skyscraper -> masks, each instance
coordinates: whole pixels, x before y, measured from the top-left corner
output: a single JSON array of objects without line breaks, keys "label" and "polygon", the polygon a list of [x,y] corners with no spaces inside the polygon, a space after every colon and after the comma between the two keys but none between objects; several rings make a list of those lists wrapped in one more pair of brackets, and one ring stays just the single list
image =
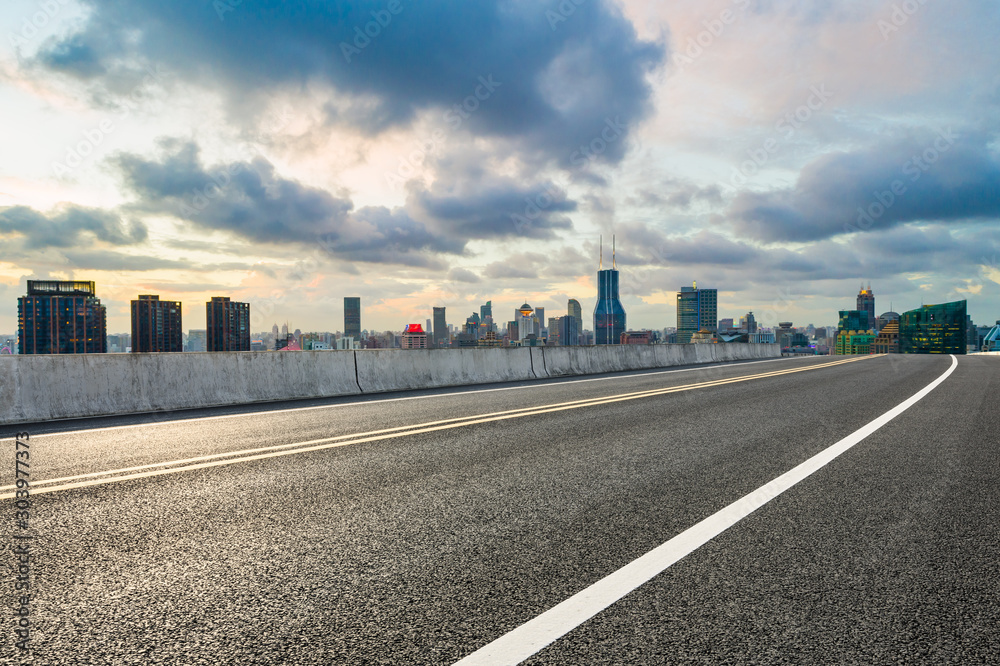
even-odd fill
[{"label": "skyscraper", "polygon": [[879,324],[875,314],[875,297],[872,289],[870,283],[866,289],[863,284],[857,297],[857,311],[868,312],[868,318],[869,326],[877,329]]},{"label": "skyscraper", "polygon": [[538,332],[535,328],[535,319],[534,310],[529,304],[525,303],[516,311],[516,320],[518,324],[518,329],[519,339],[523,341],[530,335],[536,335],[537,337]]},{"label": "skyscraper", "polygon": [[344,297],[344,336],[360,340],[361,336],[361,301],[360,297]]},{"label": "skyscraper", "polygon": [[433,307],[433,346],[438,347],[448,347],[450,344],[450,335],[446,320],[446,307]]},{"label": "skyscraper", "polygon": [[939,305],[927,305],[918,310],[904,312],[901,316],[899,326],[899,351],[904,354],[965,354],[967,350],[967,302],[963,300]]},{"label": "skyscraper", "polygon": [[712,333],[717,332],[717,289],[698,289],[695,281],[692,287],[682,287],[677,296],[677,342],[683,344],[689,344],[693,335],[701,330],[706,330]]},{"label": "skyscraper", "polygon": [[18,354],[62,354],[107,353],[106,309],[96,296],[95,282],[71,281],[42,281],[28,280],[27,285],[28,294],[18,299]]},{"label": "skyscraper", "polygon": [[[568,299],[567,311],[567,315],[576,319],[576,329],[578,337],[583,332],[582,311],[581,303],[574,299]],[[571,344],[575,345],[579,343],[579,340],[574,340]],[[564,341],[563,344],[569,344]]]},{"label": "skyscraper", "polygon": [[132,343],[132,352],[183,352],[182,306],[180,302],[160,301],[158,295],[139,295],[137,300],[131,301]]},{"label": "skyscraper", "polygon": [[603,246],[601,250],[601,261],[598,276],[598,301],[595,309],[594,318],[595,345],[620,344],[621,334],[626,331],[626,314],[619,298],[619,274],[617,270],[613,238],[613,260],[612,269],[603,270]]},{"label": "skyscraper", "polygon": [[488,317],[492,317],[492,301],[487,301],[480,309],[480,320],[485,321]]},{"label": "skyscraper", "polygon": [[192,352],[203,352],[207,351],[207,330],[189,330],[188,337],[188,346],[187,351]]},{"label": "skyscraper", "polygon": [[206,349],[210,352],[250,351],[250,307],[248,303],[231,301],[229,297],[213,297],[211,301],[206,304]]},{"label": "skyscraper", "polygon": [[549,335],[547,344],[554,346],[577,346],[579,342],[579,336],[576,318],[569,315],[561,317],[554,317],[549,319]]},{"label": "skyscraper", "polygon": [[873,329],[875,325],[871,319],[869,313],[864,310],[849,310],[845,311],[839,311],[839,316],[838,331],[867,331]]},{"label": "skyscraper", "polygon": [[752,311],[740,318],[739,326],[739,330],[751,335],[757,333],[757,323]]},{"label": "skyscraper", "polygon": [[539,334],[546,326],[545,315],[545,311],[544,307],[535,307],[535,318],[537,319],[539,330]]}]

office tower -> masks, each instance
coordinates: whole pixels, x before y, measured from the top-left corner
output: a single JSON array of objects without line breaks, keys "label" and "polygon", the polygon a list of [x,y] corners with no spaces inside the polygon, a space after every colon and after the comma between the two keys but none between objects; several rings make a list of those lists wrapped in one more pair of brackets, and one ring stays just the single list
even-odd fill
[{"label": "office tower", "polygon": [[481,321],[485,321],[488,317],[492,319],[492,301],[487,301],[480,309],[480,317]]},{"label": "office tower", "polygon": [[137,300],[131,301],[131,320],[132,326],[131,343],[132,351],[138,353],[167,352],[183,352],[182,311],[182,303],[172,301],[160,301],[159,295],[139,295]]},{"label": "office tower", "polygon": [[792,322],[780,322],[777,329],[775,329],[775,335],[776,341],[783,349],[793,346],[793,341],[794,331]]},{"label": "office tower", "polygon": [[539,333],[540,333],[542,329],[546,328],[545,313],[544,307],[536,307],[535,310],[535,317],[538,323]]},{"label": "office tower", "polygon": [[28,280],[27,285],[27,295],[18,299],[18,354],[58,354],[107,353],[106,309],[96,296],[95,282],[75,281],[44,281]]},{"label": "office tower", "polygon": [[603,243],[601,247],[601,255],[600,268],[598,274],[598,301],[595,308],[594,317],[595,344],[600,345],[620,344],[621,335],[626,329],[626,314],[619,298],[619,274],[617,270],[613,237],[613,258],[612,269],[603,270]]},{"label": "office tower", "polygon": [[527,339],[531,334],[537,336],[538,332],[535,328],[535,320],[534,310],[529,304],[525,303],[516,311],[517,330],[519,335],[518,339],[523,340]]},{"label": "office tower", "polygon": [[478,341],[480,334],[480,319],[478,313],[473,313],[466,321],[465,328],[463,332],[474,341]]},{"label": "office tower", "polygon": [[[213,297],[210,302],[206,303],[206,350],[210,352],[250,351],[250,307],[248,303],[231,301],[229,297]],[[287,325],[283,328],[287,333]]]},{"label": "office tower", "polygon": [[739,321],[739,330],[751,335],[757,332],[757,323],[752,311],[741,317]]},{"label": "office tower", "polygon": [[344,336],[351,337],[358,341],[361,337],[361,301],[360,297],[344,297]]},{"label": "office tower", "polygon": [[[568,299],[567,312],[568,316],[575,318],[577,323],[576,328],[579,336],[583,332],[582,309],[581,304],[576,299]],[[579,339],[573,341],[569,344],[575,345],[579,344]],[[563,344],[567,344],[565,341]]]},{"label": "office tower", "polygon": [[729,331],[735,329],[734,319],[730,318],[721,319],[718,324],[718,331]]},{"label": "office tower", "polygon": [[425,332],[427,333],[429,341],[433,340],[433,336],[432,331],[433,331],[432,324],[432,319],[425,319]]},{"label": "office tower", "polygon": [[553,317],[549,319],[549,327],[546,342],[546,346],[563,346],[562,337],[560,328],[564,317]]},{"label": "office tower", "polygon": [[850,311],[839,311],[839,316],[838,331],[869,331],[875,326],[870,319],[867,311],[856,310]]},{"label": "office tower", "polygon": [[899,348],[902,354],[965,354],[967,350],[967,302],[963,300],[937,305],[928,305],[916,310],[905,312],[901,315],[899,325]]},{"label": "office tower", "polygon": [[579,346],[580,330],[578,327],[578,318],[568,315],[567,316],[559,318],[559,322],[557,327],[559,332],[559,343],[563,346]]},{"label": "office tower", "polygon": [[698,289],[695,281],[692,287],[682,287],[677,296],[677,342],[683,344],[689,344],[693,336],[700,331],[705,330],[711,333],[717,332],[717,289]]},{"label": "office tower", "polygon": [[508,322],[507,330],[507,334],[508,340],[513,341],[517,341],[520,339],[519,334],[519,327],[518,322],[516,319]]},{"label": "office tower", "polygon": [[410,324],[405,329],[401,337],[401,349],[427,349],[427,335],[420,324]]},{"label": "office tower", "polygon": [[446,322],[446,307],[433,307],[433,342],[435,347],[448,347],[450,344],[450,334],[448,326]]},{"label": "office tower", "polygon": [[869,282],[867,289],[862,285],[857,298],[857,310],[868,313],[869,327],[877,329],[878,323],[875,314],[875,297]]},{"label": "office tower", "polygon": [[207,351],[207,330],[189,330],[187,351],[192,352],[203,352]]}]

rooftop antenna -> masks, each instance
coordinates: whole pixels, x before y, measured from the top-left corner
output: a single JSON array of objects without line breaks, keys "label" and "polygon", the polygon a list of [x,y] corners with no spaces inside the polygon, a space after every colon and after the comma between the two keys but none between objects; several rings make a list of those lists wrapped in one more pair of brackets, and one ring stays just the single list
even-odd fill
[{"label": "rooftop antenna", "polygon": [[601,235],[600,238],[600,257],[599,270],[603,270],[603,235]]},{"label": "rooftop antenna", "polygon": [[616,263],[615,242],[615,235],[613,235],[613,269],[617,270],[616,269]]}]

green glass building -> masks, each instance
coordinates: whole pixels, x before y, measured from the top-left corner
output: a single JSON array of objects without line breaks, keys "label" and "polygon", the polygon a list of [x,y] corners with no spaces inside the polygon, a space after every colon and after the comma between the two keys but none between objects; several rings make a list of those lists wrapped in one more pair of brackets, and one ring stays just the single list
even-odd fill
[{"label": "green glass building", "polygon": [[838,331],[867,331],[872,329],[875,324],[871,320],[867,311],[861,310],[848,310],[844,311],[839,311],[839,318]]},{"label": "green glass building", "polygon": [[967,319],[967,302],[963,300],[944,304],[924,306],[920,309],[906,312],[901,315],[899,327],[899,343],[900,353],[917,354],[965,354],[967,349],[966,335]]}]

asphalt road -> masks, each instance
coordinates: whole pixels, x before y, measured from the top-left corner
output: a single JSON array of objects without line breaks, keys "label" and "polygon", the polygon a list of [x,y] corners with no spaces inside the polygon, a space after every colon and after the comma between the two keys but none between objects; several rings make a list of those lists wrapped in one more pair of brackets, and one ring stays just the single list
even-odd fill
[{"label": "asphalt road", "polygon": [[[952,357],[897,356],[853,359],[811,358],[221,410],[3,428],[0,437],[13,467],[15,429],[32,432],[32,653],[14,649],[13,621],[5,621],[3,663],[64,664],[452,664],[513,631],[877,419],[947,373]],[[920,401],[826,465],[528,658],[530,664],[819,663],[995,664],[1000,650],[1000,414],[1000,358],[959,356],[953,373]],[[9,498],[1,530],[14,532]],[[5,607],[14,611],[13,585],[4,585]]]}]

